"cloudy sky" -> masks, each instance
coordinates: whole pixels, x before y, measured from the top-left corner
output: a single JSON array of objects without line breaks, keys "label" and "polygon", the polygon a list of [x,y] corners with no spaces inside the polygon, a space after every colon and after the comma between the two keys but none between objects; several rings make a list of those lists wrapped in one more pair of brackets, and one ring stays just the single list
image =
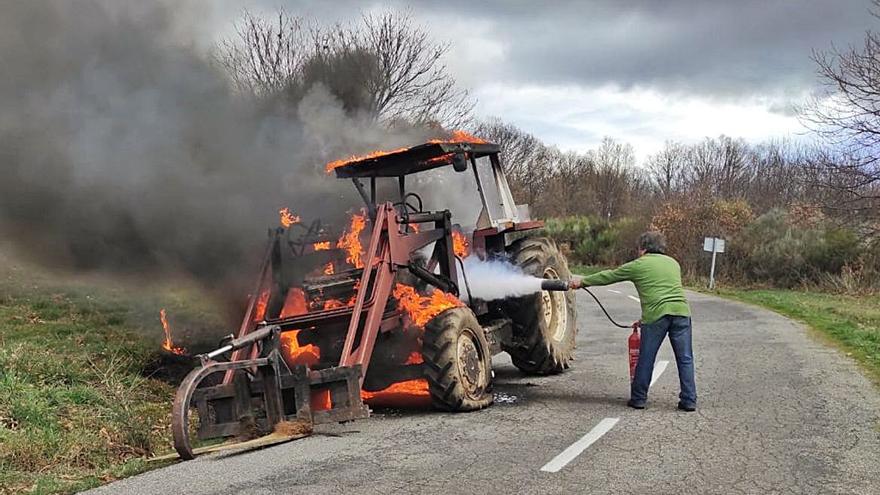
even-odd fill
[{"label": "cloudy sky", "polygon": [[[447,63],[461,83],[476,97],[478,116],[495,116],[515,124],[562,149],[587,150],[607,135],[634,144],[639,158],[658,150],[666,139],[688,142],[724,134],[756,141],[776,137],[797,137],[804,132],[794,113],[794,107],[819,89],[810,51],[859,43],[866,29],[880,27],[880,21],[870,15],[871,0],[599,0],[535,2],[529,1],[436,1],[397,0],[374,2],[304,0],[296,1],[250,0],[249,9],[270,12],[281,5],[291,13],[330,21],[356,18],[361,12],[376,12],[391,8],[408,11],[438,39],[451,43]],[[230,1],[224,8],[215,9],[212,25],[222,33],[243,7]]]}]

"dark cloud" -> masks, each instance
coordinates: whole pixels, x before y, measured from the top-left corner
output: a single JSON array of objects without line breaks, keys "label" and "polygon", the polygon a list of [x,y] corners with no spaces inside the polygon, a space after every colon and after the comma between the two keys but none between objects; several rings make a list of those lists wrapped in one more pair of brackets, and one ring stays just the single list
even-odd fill
[{"label": "dark cloud", "polygon": [[507,46],[511,64],[509,74],[539,82],[579,82],[587,84],[615,83],[624,86],[646,86],[706,94],[737,95],[768,91],[779,94],[798,92],[814,84],[814,69],[809,57],[812,48],[825,49],[833,42],[849,42],[860,36],[863,29],[871,24],[866,2],[831,2],[827,1],[750,1],[728,2],[693,1],[635,2],[579,2],[542,12],[537,19],[526,20],[518,26],[499,26],[499,34]]},{"label": "dark cloud", "polygon": [[[438,1],[391,1],[381,4],[410,10],[416,18],[428,23],[437,36],[466,44],[475,30],[502,45],[504,61],[489,67],[471,67],[490,80],[539,84],[618,85],[624,88],[644,87],[722,97],[760,94],[776,97],[796,97],[816,86],[814,65],[810,59],[810,51],[859,42],[865,30],[878,24],[870,14],[871,0],[749,0],[727,1],[695,0],[608,0],[533,2],[499,0],[478,2],[458,0]],[[359,2],[332,2],[332,9],[323,2],[309,0],[284,3],[289,10],[324,17],[356,16],[359,10],[380,7]],[[267,7],[277,2],[256,2]]]}]

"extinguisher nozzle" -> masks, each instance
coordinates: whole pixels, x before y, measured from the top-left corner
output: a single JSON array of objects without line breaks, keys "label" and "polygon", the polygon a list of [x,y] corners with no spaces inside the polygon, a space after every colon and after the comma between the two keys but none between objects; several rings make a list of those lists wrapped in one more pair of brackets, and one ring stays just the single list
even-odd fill
[{"label": "extinguisher nozzle", "polygon": [[541,289],[549,291],[566,291],[570,289],[570,282],[566,280],[556,279],[544,279],[541,283]]}]

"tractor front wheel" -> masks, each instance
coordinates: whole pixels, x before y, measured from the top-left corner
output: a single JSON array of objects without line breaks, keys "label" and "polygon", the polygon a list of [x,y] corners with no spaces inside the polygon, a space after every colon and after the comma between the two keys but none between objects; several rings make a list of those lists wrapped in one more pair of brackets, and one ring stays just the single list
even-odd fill
[{"label": "tractor front wheel", "polygon": [[491,385],[492,375],[490,349],[484,331],[471,310],[466,307],[458,307],[442,312],[425,325],[422,351],[426,376],[433,406],[438,409],[448,411],[470,411],[485,408],[492,403]]}]

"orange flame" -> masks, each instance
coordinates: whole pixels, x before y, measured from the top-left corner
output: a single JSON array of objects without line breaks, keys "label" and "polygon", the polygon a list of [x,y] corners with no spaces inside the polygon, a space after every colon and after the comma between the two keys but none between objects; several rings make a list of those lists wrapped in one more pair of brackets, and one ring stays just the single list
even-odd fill
[{"label": "orange flame", "polygon": [[[298,338],[300,330],[290,330],[292,331],[283,332],[280,337],[280,346],[285,360],[290,366],[303,365],[311,367],[320,362],[320,348],[312,344],[300,345]],[[331,409],[332,405],[329,390],[313,390],[310,397],[311,407],[313,411]]]},{"label": "orange flame", "polygon": [[270,290],[267,289],[260,293],[256,303],[253,320],[258,322],[263,320],[265,318],[269,299],[271,294]]},{"label": "orange flame", "polygon": [[328,262],[325,266],[323,272],[326,275],[331,275],[335,273],[335,269],[333,264],[332,262]]},{"label": "orange flame", "polygon": [[279,317],[284,318],[304,314],[308,312],[308,309],[304,291],[300,288],[293,287],[289,289]]},{"label": "orange flame", "polygon": [[347,306],[347,304],[342,301],[338,299],[329,299],[323,302],[323,308],[325,310],[334,309]]},{"label": "orange flame", "polygon": [[344,249],[349,253],[345,260],[356,268],[364,268],[362,257],[363,253],[363,248],[360,239],[360,235],[366,225],[366,215],[363,213],[352,215],[349,230],[338,240],[337,247]]},{"label": "orange flame", "polygon": [[408,150],[406,147],[388,151],[376,151],[361,155],[353,155],[348,158],[327,163],[325,169],[328,174],[332,172],[335,169],[350,163],[384,156]]},{"label": "orange flame", "polygon": [[426,159],[425,163],[433,166],[438,163],[446,163],[451,161],[455,154],[456,153],[447,153],[427,160]]},{"label": "orange flame", "polygon": [[282,350],[287,362],[291,365],[301,365],[312,366],[318,363],[321,355],[320,350],[317,346],[311,344],[301,345],[298,340],[299,329],[281,333],[280,341]]},{"label": "orange flame", "polygon": [[[367,154],[350,156],[349,158],[332,161],[326,164],[325,169],[328,174],[337,168],[348,164],[364,160],[376,158],[409,150],[410,148],[405,147],[392,150],[375,151]],[[484,144],[488,142],[462,130],[453,130],[449,137],[429,140],[428,143],[461,143]],[[448,157],[441,157],[447,160]],[[431,160],[438,160],[436,158]]]},{"label": "orange flame", "polygon": [[431,403],[428,387],[428,382],[423,378],[419,378],[395,383],[382,391],[373,392],[362,390],[361,395],[362,399],[368,404],[374,407],[395,407],[404,406],[424,408],[429,407]]},{"label": "orange flame", "polygon": [[405,362],[406,365],[415,364],[420,364],[424,362],[422,354],[420,351],[413,351]]},{"label": "orange flame", "polygon": [[452,234],[453,242],[453,250],[456,257],[463,258],[467,257],[470,253],[470,243],[466,236],[460,232],[453,230]]},{"label": "orange flame", "polygon": [[419,327],[423,327],[435,316],[448,309],[456,307],[463,306],[463,304],[459,299],[452,295],[436,289],[430,296],[423,296],[417,293],[414,288],[401,284],[397,284],[393,292],[393,297],[398,300],[398,304],[407,314],[412,323]]},{"label": "orange flame", "polygon": [[166,311],[164,308],[160,310],[160,320],[164,331],[165,337],[162,344],[162,348],[174,354],[183,355],[187,352],[183,347],[174,347],[172,340],[172,331],[167,319]]},{"label": "orange flame", "polygon": [[284,228],[288,228],[292,225],[300,222],[301,220],[300,216],[294,214],[286,207],[279,210],[280,218],[280,222]]},{"label": "orange flame", "polygon": [[315,251],[329,250],[330,248],[330,241],[326,241],[322,242],[317,242],[313,244],[313,247]]},{"label": "orange flame", "polygon": [[488,142],[465,131],[461,130],[454,130],[449,138],[443,139],[436,139],[428,141],[431,143],[463,143],[484,144]]},{"label": "orange flame", "polygon": [[[299,343],[298,336],[301,330],[293,330],[281,333],[280,344],[282,355],[289,366],[300,365],[313,366],[319,362],[321,355],[319,347],[311,344],[303,345]],[[304,290],[295,287],[289,289],[281,312],[280,317],[288,317],[308,313]],[[313,410],[328,410],[332,406],[328,390],[317,390],[311,392],[311,406]]]}]

